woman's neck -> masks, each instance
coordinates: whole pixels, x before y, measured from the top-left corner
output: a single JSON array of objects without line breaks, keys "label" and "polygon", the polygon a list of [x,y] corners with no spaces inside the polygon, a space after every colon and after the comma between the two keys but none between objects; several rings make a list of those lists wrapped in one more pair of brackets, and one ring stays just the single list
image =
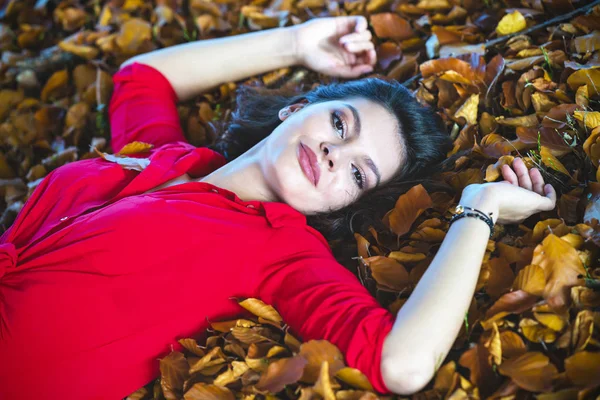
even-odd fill
[{"label": "woman's neck", "polygon": [[230,191],[234,193],[243,201],[279,201],[268,185],[262,172],[260,162],[265,142],[262,141],[253,147],[234,160],[228,163],[204,177],[197,179],[198,182],[206,182]]}]

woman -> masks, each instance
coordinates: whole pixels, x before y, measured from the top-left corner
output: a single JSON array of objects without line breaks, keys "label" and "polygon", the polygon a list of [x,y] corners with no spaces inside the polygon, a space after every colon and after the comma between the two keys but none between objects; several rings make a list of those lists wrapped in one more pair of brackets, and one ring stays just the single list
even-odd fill
[{"label": "woman", "polygon": [[[253,120],[240,109],[235,119],[238,129],[246,129],[255,141],[258,129],[274,125],[271,133],[229,164],[218,152],[185,144],[175,105],[178,100],[188,99],[219,84],[298,63],[330,75],[353,77],[371,71],[376,59],[364,17],[339,17],[313,20],[297,26],[186,44],[134,57],[114,76],[115,90],[109,109],[114,153],[134,140],[155,144],[147,166],[139,172],[99,158],[69,164],[50,173],[31,196],[11,228],[0,239],[0,398],[114,399],[127,395],[158,376],[158,359],[181,347],[175,340],[201,334],[210,322],[240,316],[240,308],[232,298],[257,297],[276,307],[291,328],[302,340],[328,339],[343,351],[348,365],[361,369],[379,392],[412,393],[424,387],[433,375],[436,362],[448,353],[471,300],[490,231],[487,223],[510,223],[555,206],[555,192],[535,168],[529,171],[519,159],[502,170],[506,183],[471,184],[464,191],[459,204],[483,211],[481,218],[462,218],[453,223],[437,255],[396,318],[380,306],[348,271],[336,261],[321,233],[306,225],[306,218],[349,209],[375,193],[390,197],[395,183],[443,158],[448,140],[436,125],[433,113],[417,105],[401,86],[374,79],[318,89],[286,104],[272,116],[268,102]],[[337,219],[330,233],[349,229]]]}]

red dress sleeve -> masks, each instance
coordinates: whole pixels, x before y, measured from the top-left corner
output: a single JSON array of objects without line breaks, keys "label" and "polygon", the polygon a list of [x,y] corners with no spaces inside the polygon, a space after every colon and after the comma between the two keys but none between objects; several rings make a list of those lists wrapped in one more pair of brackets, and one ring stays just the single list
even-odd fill
[{"label": "red dress sleeve", "polygon": [[147,65],[138,63],[133,63],[118,71],[113,77],[114,89],[109,105],[109,116],[111,131],[113,152],[117,152],[125,145],[134,141],[140,141],[153,144],[158,147],[171,142],[186,141],[181,128],[177,108],[177,96],[168,80],[156,69]]},{"label": "red dress sleeve", "polygon": [[336,345],[344,355],[348,366],[361,370],[368,378],[376,391],[387,394],[391,393],[383,381],[380,368],[382,347],[384,340],[393,327],[394,319],[393,315],[379,304],[353,274],[336,261],[329,248],[314,235],[302,228],[284,228],[277,230],[262,250],[264,258],[261,262],[256,284],[258,297],[268,304],[274,306],[294,333],[298,335],[302,341],[325,339]]}]

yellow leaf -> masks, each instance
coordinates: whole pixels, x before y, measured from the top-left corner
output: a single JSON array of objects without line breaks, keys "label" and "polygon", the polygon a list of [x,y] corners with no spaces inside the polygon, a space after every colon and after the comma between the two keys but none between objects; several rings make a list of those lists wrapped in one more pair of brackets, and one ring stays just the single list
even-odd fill
[{"label": "yellow leaf", "polygon": [[582,69],[578,70],[571,74],[567,80],[567,84],[569,85],[572,90],[576,90],[579,86],[584,85],[588,85],[589,96],[592,97],[597,96],[600,92],[600,68],[589,68],[587,69]]},{"label": "yellow leaf", "polygon": [[329,372],[329,364],[327,361],[323,361],[321,365],[319,376],[313,388],[315,392],[321,395],[324,400],[336,400],[336,398],[332,386],[332,384]]},{"label": "yellow leaf", "polygon": [[56,72],[49,78],[46,84],[42,90],[40,98],[43,102],[47,102],[64,95],[68,87],[69,79],[68,71],[65,69]]},{"label": "yellow leaf", "polygon": [[526,28],[527,27],[527,23],[524,16],[518,11],[514,11],[513,13],[505,15],[500,21],[497,26],[496,31],[499,35],[506,35],[518,32]]},{"label": "yellow leaf", "polygon": [[[600,112],[596,111],[575,111],[574,116],[577,120],[582,121],[588,129],[594,129],[600,125]],[[587,88],[587,85],[582,86]]]},{"label": "yellow leaf", "polygon": [[236,381],[239,378],[249,369],[248,365],[242,361],[232,361],[231,366],[228,370],[222,373],[214,379],[213,384],[220,386],[225,386]]},{"label": "yellow leaf", "polygon": [[348,367],[344,367],[337,372],[336,377],[351,386],[355,388],[372,391],[373,388],[368,379],[360,370],[354,368]]},{"label": "yellow leaf", "polygon": [[564,166],[550,151],[547,147],[541,145],[540,155],[542,158],[542,162],[549,167],[562,173],[566,175],[570,176],[569,172]]},{"label": "yellow leaf", "polygon": [[282,318],[276,310],[271,306],[266,304],[260,300],[253,298],[249,298],[240,302],[239,305],[255,315],[271,321],[280,322],[282,321]]},{"label": "yellow leaf", "polygon": [[542,296],[546,283],[544,271],[541,267],[531,264],[520,270],[513,284],[513,289],[517,290],[521,290],[537,296]]},{"label": "yellow leaf", "polygon": [[501,169],[502,165],[511,165],[515,157],[510,155],[506,155],[500,157],[496,163],[488,165],[486,170],[486,174],[484,180],[487,182],[491,182],[496,181],[500,177],[501,173]]},{"label": "yellow leaf", "polygon": [[583,85],[578,88],[576,92],[575,99],[576,104],[580,106],[585,108],[588,107],[589,103],[589,94],[588,87],[587,85]]},{"label": "yellow leaf", "polygon": [[153,148],[155,146],[152,144],[136,141],[134,141],[124,146],[117,154],[118,155],[129,155],[133,154],[146,152]]},{"label": "yellow leaf", "polygon": [[479,94],[474,94],[469,97],[457,111],[455,114],[456,118],[460,117],[464,117],[467,123],[471,125],[477,124],[477,120],[479,101]]}]

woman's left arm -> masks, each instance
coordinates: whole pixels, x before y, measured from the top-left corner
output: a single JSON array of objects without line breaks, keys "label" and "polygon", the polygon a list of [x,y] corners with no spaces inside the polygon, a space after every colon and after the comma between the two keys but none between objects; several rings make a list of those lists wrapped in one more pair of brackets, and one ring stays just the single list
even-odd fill
[{"label": "woman's left arm", "polygon": [[372,70],[371,66],[375,63],[375,53],[365,17],[351,17],[319,18],[291,27],[278,28],[221,38],[186,43],[154,51],[133,57],[122,64],[121,68],[134,62],[138,62],[153,67],[163,74],[171,84],[181,102],[226,82],[236,81],[281,68],[296,65],[303,65],[316,71],[336,76],[355,77]]}]

